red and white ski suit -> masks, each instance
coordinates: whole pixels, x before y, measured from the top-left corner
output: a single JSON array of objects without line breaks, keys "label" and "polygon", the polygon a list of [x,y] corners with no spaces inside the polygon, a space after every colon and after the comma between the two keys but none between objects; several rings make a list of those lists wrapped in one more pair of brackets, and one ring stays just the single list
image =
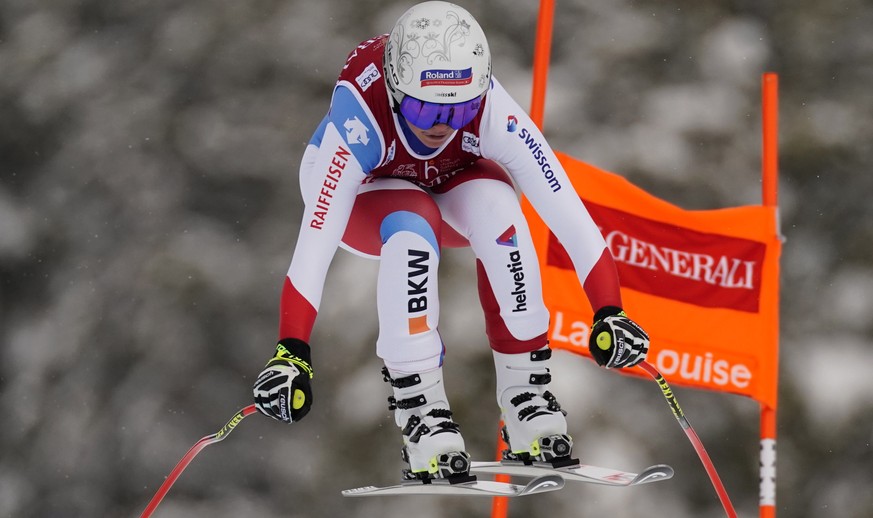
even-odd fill
[{"label": "red and white ski suit", "polygon": [[299,170],[305,211],[291,264],[282,290],[279,338],[298,338],[308,342],[320,303],[328,267],[339,245],[361,256],[380,259],[377,287],[377,305],[380,328],[376,352],[393,372],[421,372],[441,366],[444,349],[438,330],[439,306],[437,270],[441,247],[470,246],[476,257],[480,299],[485,314],[486,330],[492,349],[504,353],[530,352],[547,345],[548,313],[542,300],[540,272],[533,244],[512,183],[519,188],[567,250],[594,311],[608,305],[621,307],[616,267],[601,234],[570,183],[561,164],[536,126],[494,77],[478,116],[438,149],[426,148],[410,131],[405,120],[392,110],[392,101],[383,77],[382,58],[387,35],[362,42],[350,55],[336,83],[329,112],[308,145]]}]

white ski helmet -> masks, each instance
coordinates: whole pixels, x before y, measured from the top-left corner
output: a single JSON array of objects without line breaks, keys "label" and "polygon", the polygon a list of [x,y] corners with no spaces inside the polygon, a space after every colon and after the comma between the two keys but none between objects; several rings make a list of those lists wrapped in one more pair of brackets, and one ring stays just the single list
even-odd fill
[{"label": "white ski helmet", "polygon": [[[458,105],[480,99],[489,88],[491,76],[491,55],[485,35],[479,24],[468,11],[458,5],[443,1],[428,1],[416,5],[409,9],[400,17],[390,34],[385,49],[383,64],[388,89],[399,106],[406,97],[412,97],[421,104]],[[469,110],[472,106],[468,104],[465,108]]]}]

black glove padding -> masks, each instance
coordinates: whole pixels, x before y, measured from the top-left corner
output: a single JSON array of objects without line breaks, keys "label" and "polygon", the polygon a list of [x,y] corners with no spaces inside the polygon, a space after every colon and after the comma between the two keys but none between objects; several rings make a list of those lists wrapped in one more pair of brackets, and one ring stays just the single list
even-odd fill
[{"label": "black glove padding", "polygon": [[314,374],[311,364],[310,346],[306,342],[296,339],[283,339],[277,344],[275,356],[267,364],[256,380],[253,389],[255,406],[260,412],[275,419],[288,423],[299,421],[309,412],[313,400],[310,381]]},{"label": "black glove padding", "polygon": [[608,368],[616,368],[631,367],[645,360],[648,352],[650,340],[646,332],[637,324],[626,316],[624,311],[619,308],[609,306],[598,311],[591,332],[589,343],[589,350],[592,356],[599,365]]}]

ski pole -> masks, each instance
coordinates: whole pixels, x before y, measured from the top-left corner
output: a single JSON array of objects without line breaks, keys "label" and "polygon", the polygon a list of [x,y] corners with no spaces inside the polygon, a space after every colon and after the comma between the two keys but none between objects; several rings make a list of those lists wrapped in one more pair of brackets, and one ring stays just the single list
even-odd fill
[{"label": "ski pole", "polygon": [[142,514],[140,518],[146,518],[150,517],[170,489],[181,474],[200,451],[207,446],[220,441],[227,437],[244,418],[257,411],[255,405],[251,404],[238,411],[218,432],[204,437],[197,441],[182,458],[173,469],[158,490]]},{"label": "ski pole", "polygon": [[653,366],[644,360],[638,365],[644,370],[657,382],[674,415],[692,444],[706,471],[726,513],[729,518],[738,518],[726,490],[722,483],[714,465],[703,445],[701,440],[694,430],[685,416],[672,390],[660,372]]}]

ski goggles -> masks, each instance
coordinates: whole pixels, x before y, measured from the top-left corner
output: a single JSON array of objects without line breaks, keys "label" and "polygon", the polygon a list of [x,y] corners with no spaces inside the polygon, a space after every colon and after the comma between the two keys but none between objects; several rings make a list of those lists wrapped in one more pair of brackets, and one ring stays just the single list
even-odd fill
[{"label": "ski goggles", "polygon": [[438,124],[446,124],[456,130],[460,129],[470,123],[479,111],[483,100],[482,96],[464,102],[452,104],[443,104],[423,101],[407,95],[400,101],[399,110],[402,116],[411,124],[422,129],[429,129]]}]

